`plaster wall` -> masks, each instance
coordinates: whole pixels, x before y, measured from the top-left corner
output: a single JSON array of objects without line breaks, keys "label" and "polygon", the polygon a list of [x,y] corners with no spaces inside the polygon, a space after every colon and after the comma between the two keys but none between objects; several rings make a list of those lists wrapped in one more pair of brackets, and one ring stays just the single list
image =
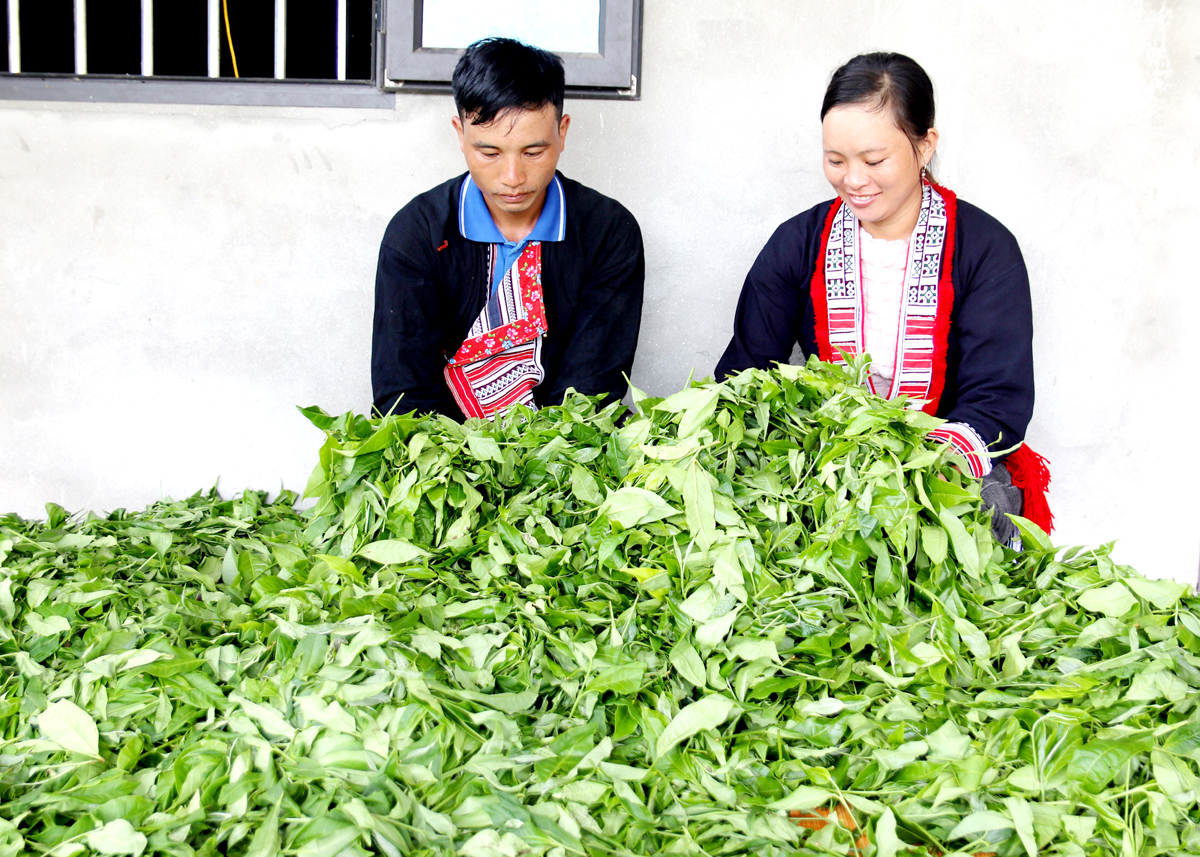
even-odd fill
[{"label": "plaster wall", "polygon": [[[1151,576],[1195,581],[1200,557],[1200,501],[1190,460],[1197,434],[1191,380],[1200,362],[1195,252],[1200,110],[1200,4],[1178,0],[1018,0],[1004,3],[897,0],[646,0],[641,98],[638,102],[575,101],[563,172],[625,202],[642,224],[648,261],[647,299],[634,383],[661,395],[711,371],[727,340],[741,280],[776,224],[831,194],[820,173],[819,103],[830,72],[853,54],[878,48],[909,53],[929,70],[939,95],[939,180],[1005,222],[1022,244],[1033,282],[1039,399],[1028,439],[1053,462],[1057,542],[1093,545],[1117,539],[1116,557]],[[373,274],[379,239],[390,216],[413,195],[462,170],[447,97],[405,94],[392,111],[6,102],[0,108],[0,509],[37,517],[48,500],[73,510],[130,507],[220,484],[221,490],[303,488],[321,437],[293,407],[318,403],[331,413],[368,407]]]}]

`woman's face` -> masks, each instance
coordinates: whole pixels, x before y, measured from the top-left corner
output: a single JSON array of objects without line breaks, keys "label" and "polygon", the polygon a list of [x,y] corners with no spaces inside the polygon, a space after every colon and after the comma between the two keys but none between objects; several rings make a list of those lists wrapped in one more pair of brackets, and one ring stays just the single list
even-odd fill
[{"label": "woman's face", "polygon": [[871,236],[887,239],[908,238],[916,224],[921,206],[920,169],[932,157],[937,141],[937,130],[931,129],[915,146],[897,125],[889,108],[879,109],[870,104],[848,104],[831,108],[823,120],[824,167],[825,176],[839,196],[851,209]]}]

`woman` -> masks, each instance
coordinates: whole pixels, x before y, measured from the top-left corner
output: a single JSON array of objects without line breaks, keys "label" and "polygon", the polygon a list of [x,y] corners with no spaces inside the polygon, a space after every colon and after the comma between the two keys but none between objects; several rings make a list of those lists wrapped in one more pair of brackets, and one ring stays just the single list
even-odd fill
[{"label": "woman", "polygon": [[[826,361],[844,362],[842,354],[871,353],[869,387],[889,399],[902,394],[925,403],[924,410],[948,421],[930,435],[955,446],[974,476],[984,478],[983,498],[995,511],[992,528],[1001,542],[1015,542],[1015,528],[1002,512],[1022,513],[1049,532],[1052,520],[1043,495],[1049,479],[1044,460],[1022,444],[1034,403],[1031,306],[1027,272],[1016,240],[998,221],[933,182],[928,169],[937,145],[932,82],[922,68],[909,57],[891,52],[856,56],[833,74],[821,108],[825,175],[838,196],[781,224],[759,255],[742,287],[731,341],[716,369],[718,379],[749,367],[765,368],[788,359],[795,344]],[[1004,462],[988,458],[987,451],[1018,447]]]}]

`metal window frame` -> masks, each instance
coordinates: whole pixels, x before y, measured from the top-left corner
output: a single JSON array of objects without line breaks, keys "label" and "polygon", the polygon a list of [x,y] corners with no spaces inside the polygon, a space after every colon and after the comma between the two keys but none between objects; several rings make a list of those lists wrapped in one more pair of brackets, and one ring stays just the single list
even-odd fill
[{"label": "metal window frame", "polygon": [[[337,36],[342,40],[342,49],[337,52],[337,67],[340,80],[316,81],[273,79],[218,79],[219,37],[208,39],[208,77],[120,76],[86,74],[85,26],[75,27],[76,74],[0,73],[0,101],[97,102],[309,107],[330,107],[395,109],[395,93],[382,91],[376,81],[353,82],[345,80],[345,0],[339,0]],[[20,66],[18,28],[14,26],[19,0],[6,0],[10,22],[10,66]],[[381,51],[380,16],[384,0],[379,0],[372,34],[374,55]],[[276,37],[285,25],[286,0],[276,0]],[[142,48],[142,69],[153,71],[153,51]],[[281,76],[286,54],[277,48],[275,59],[275,75]],[[210,33],[220,0],[208,0]],[[143,44],[152,26],[143,14]],[[152,0],[142,0],[142,10],[152,9]],[[83,0],[75,0],[77,17]]]},{"label": "metal window frame", "polygon": [[[76,38],[76,74],[0,73],[0,101],[95,102],[394,109],[397,91],[448,93],[451,75],[462,50],[427,49],[420,46],[421,20],[424,0],[378,0],[372,38],[377,80],[364,82],[269,79],[232,80],[217,77],[217,39],[209,39],[209,78],[86,75],[86,41],[81,46]],[[600,50],[596,53],[564,53],[568,97],[636,100],[639,96],[643,0],[600,0],[601,15]],[[15,20],[20,0],[1,0],[10,18],[10,66],[21,67]],[[286,0],[277,0],[276,34],[283,28],[286,17]],[[154,62],[152,49],[142,49],[142,69],[152,75]],[[285,60],[284,50],[276,50],[275,75],[280,76]],[[344,3],[339,3],[338,33],[344,38]],[[339,52],[338,77],[344,77],[344,52]],[[217,0],[209,0],[209,18],[214,17]],[[143,20],[143,43],[152,25]],[[142,10],[153,9],[153,0],[143,0]]]},{"label": "metal window frame", "polygon": [[[559,53],[564,61],[568,96],[631,99],[638,99],[641,53],[642,0],[600,0],[601,15],[598,53]],[[424,48],[421,43],[424,0],[380,0],[385,6],[385,37],[380,54],[379,78],[385,91],[447,92],[455,64],[464,51],[441,48]]]}]

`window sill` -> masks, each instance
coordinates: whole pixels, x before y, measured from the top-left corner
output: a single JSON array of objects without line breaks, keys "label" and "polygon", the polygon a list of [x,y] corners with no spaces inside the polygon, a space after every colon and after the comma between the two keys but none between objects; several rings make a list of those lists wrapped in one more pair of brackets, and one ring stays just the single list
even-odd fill
[{"label": "window sill", "polygon": [[0,74],[0,100],[22,100],[88,102],[323,107],[395,109],[395,93],[380,91],[370,82],[313,82],[260,80],[131,78],[61,75],[50,76]]}]

